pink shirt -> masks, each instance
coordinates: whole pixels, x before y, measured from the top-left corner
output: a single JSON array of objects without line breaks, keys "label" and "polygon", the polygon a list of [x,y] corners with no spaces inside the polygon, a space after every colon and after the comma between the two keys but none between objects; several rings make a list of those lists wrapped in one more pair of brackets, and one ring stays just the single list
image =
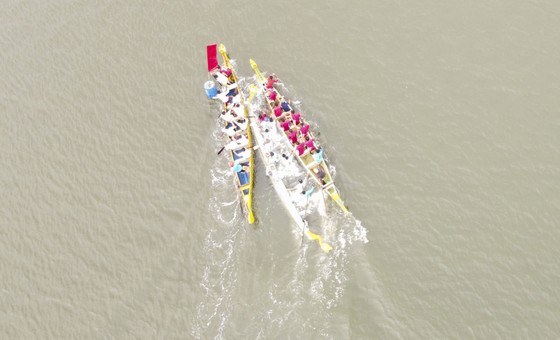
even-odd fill
[{"label": "pink shirt", "polygon": [[295,144],[297,141],[297,133],[294,129],[294,131],[290,132],[288,136],[288,137],[292,144]]},{"label": "pink shirt", "polygon": [[284,131],[288,131],[290,128],[290,122],[291,121],[288,120],[284,121],[284,122],[280,124]]},{"label": "pink shirt", "polygon": [[305,143],[303,143],[299,144],[296,148],[296,149],[298,152],[299,156],[303,155],[303,154],[305,150]]},{"label": "pink shirt", "polygon": [[221,68],[221,72],[227,76],[227,77],[231,76],[232,72],[231,69],[227,68]]},{"label": "pink shirt", "polygon": [[313,150],[317,149],[316,148],[315,144],[313,139],[310,140],[306,142],[305,141],[305,145],[306,145],[308,149]]},{"label": "pink shirt", "polygon": [[296,125],[299,125],[300,123],[300,113],[296,113],[292,114],[292,117],[295,122]]},{"label": "pink shirt", "polygon": [[266,88],[271,89],[273,88],[274,83],[275,83],[279,80],[275,79],[270,79],[269,77],[267,84],[266,83]]},{"label": "pink shirt", "polygon": [[301,134],[303,135],[307,134],[307,133],[309,129],[309,125],[307,124],[303,126],[300,130]]},{"label": "pink shirt", "polygon": [[275,101],[277,96],[277,95],[276,91],[272,90],[269,96],[269,98],[271,101]]},{"label": "pink shirt", "polygon": [[274,113],[276,117],[280,117],[281,116],[283,112],[282,113],[282,108],[280,106],[276,106],[278,107],[274,108]]}]

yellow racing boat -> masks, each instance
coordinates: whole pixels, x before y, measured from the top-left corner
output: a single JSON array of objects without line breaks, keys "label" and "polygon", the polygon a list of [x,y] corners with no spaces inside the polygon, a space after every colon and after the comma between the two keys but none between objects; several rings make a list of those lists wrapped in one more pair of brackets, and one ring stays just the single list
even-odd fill
[{"label": "yellow racing boat", "polygon": [[218,64],[216,53],[216,45],[207,45],[208,72],[219,83],[219,89],[209,97],[220,100],[223,104],[219,119],[223,126],[222,130],[226,138],[226,145],[217,153],[220,154],[225,148],[229,155],[229,165],[234,174],[235,182],[243,201],[242,209],[246,213],[248,222],[252,225],[255,221],[253,210],[254,159],[253,143],[247,110],[243,94],[238,85],[238,80],[224,45],[220,44],[218,50],[223,60],[223,65]]}]

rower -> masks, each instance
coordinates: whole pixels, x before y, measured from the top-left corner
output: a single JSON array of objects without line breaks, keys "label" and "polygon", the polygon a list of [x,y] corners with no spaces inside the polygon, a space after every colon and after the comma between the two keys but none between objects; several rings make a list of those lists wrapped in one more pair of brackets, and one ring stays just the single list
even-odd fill
[{"label": "rower", "polygon": [[293,119],[296,126],[300,124],[301,120],[301,116],[299,112],[295,112],[293,109],[291,112],[292,119]]},{"label": "rower", "polygon": [[226,67],[219,66],[220,70],[220,72],[229,78],[232,74],[232,70]]},{"label": "rower", "polygon": [[238,117],[237,116],[232,110],[231,110],[227,111],[222,111],[220,117],[227,122],[231,122]]},{"label": "rower", "polygon": [[247,128],[247,121],[245,119],[241,118],[240,119],[234,120],[233,123],[238,126],[241,130],[246,130]]},{"label": "rower", "polygon": [[313,159],[314,157],[315,162],[320,163],[323,159],[323,151],[321,147],[319,147],[312,153]]},{"label": "rower", "polygon": [[287,119],[283,120],[281,120],[280,126],[281,126],[284,132],[286,132],[290,130],[290,128],[291,120]]},{"label": "rower", "polygon": [[326,174],[322,167],[320,166],[319,166],[315,168],[314,167],[313,171],[317,177],[321,182],[322,185],[326,185],[326,183],[324,179],[326,175]]},{"label": "rower", "polygon": [[275,78],[274,74],[269,76],[267,82],[265,86],[268,89],[272,89],[274,84],[274,83],[278,82],[278,79],[275,79]]},{"label": "rower", "polygon": [[239,104],[241,103],[235,103],[232,108],[238,116],[243,116],[244,114],[244,108]]},{"label": "rower", "polygon": [[234,150],[242,148],[248,146],[248,140],[246,136],[242,135],[237,137],[233,140],[226,144],[225,148],[228,150]]},{"label": "rower", "polygon": [[226,103],[229,99],[227,92],[223,91],[219,93],[213,98],[219,99],[224,103]]},{"label": "rower", "polygon": [[278,118],[282,116],[283,112],[281,106],[277,106],[273,108],[274,115]]},{"label": "rower", "polygon": [[250,168],[245,162],[245,164],[233,162],[230,162],[229,165],[234,173],[245,172],[247,172]]},{"label": "rower", "polygon": [[294,144],[297,142],[297,132],[295,128],[289,131],[291,132],[288,135],[288,137],[291,143]]},{"label": "rower", "polygon": [[224,128],[222,128],[222,131],[228,135],[230,137],[234,137],[232,136],[236,135],[237,131],[239,131],[239,128],[233,124],[228,124],[228,126]]},{"label": "rower", "polygon": [[250,159],[249,158],[251,154],[251,150],[246,148],[243,149],[235,150],[234,153],[237,157],[239,157],[238,159],[242,161],[248,159]]},{"label": "rower", "polygon": [[217,72],[213,74],[213,77],[223,86],[225,86],[228,82],[228,77],[227,77],[223,74],[221,72]]},{"label": "rower", "polygon": [[284,112],[287,112],[292,111],[292,110],[290,106],[286,101],[282,101],[281,106]]},{"label": "rower", "polygon": [[274,102],[276,100],[277,96],[277,93],[273,88],[270,92],[269,96],[269,100]]}]

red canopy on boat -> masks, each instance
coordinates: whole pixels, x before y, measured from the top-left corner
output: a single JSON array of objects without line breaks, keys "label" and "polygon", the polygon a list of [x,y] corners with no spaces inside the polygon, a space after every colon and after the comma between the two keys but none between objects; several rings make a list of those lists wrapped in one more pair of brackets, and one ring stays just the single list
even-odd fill
[{"label": "red canopy on boat", "polygon": [[218,66],[217,53],[217,44],[212,44],[214,45],[208,45],[207,48],[207,54],[208,72],[212,71],[212,70]]}]

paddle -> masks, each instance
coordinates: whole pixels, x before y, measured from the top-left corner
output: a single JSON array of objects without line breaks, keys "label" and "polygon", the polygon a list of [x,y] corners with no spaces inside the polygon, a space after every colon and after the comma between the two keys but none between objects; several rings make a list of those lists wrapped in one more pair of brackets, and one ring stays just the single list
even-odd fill
[{"label": "paddle", "polygon": [[307,230],[307,233],[310,238],[314,240],[317,240],[321,248],[324,252],[328,252],[332,250],[332,246],[326,243],[323,243],[321,236],[313,233],[309,230]]},{"label": "paddle", "polygon": [[[307,228],[308,224],[306,220],[302,220],[304,221],[304,227],[302,230],[302,247],[303,245],[305,230],[309,228]],[[307,192],[306,195],[306,203],[304,216],[307,215],[307,211],[309,200],[310,195],[307,195]],[[304,189],[304,188],[307,183],[307,179],[309,175],[307,175],[305,179],[305,185],[303,181],[302,182],[302,189]]]},{"label": "paddle", "polygon": [[[259,149],[259,145],[254,145],[256,146],[248,147],[246,148],[248,149],[258,150]],[[220,155],[225,148],[225,144],[217,153],[217,155]]]}]

